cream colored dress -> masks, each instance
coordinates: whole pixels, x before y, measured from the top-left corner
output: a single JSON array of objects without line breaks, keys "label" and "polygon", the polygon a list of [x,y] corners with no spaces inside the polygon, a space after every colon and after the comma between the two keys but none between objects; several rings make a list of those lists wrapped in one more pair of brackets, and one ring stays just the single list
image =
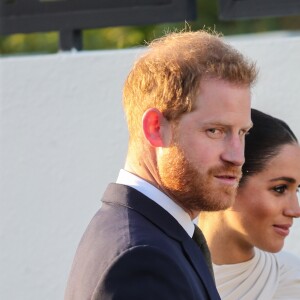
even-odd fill
[{"label": "cream colored dress", "polygon": [[291,300],[300,299],[300,259],[293,255],[283,251],[276,254],[266,252],[256,249],[254,258],[249,261],[243,263],[228,265],[213,265],[217,287],[222,300],[236,300],[240,299],[245,300],[265,300],[278,299]]}]

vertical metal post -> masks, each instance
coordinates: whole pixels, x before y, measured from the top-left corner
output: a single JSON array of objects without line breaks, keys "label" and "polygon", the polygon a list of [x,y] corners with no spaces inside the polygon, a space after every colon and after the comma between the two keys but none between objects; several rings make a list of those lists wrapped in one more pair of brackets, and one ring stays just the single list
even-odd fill
[{"label": "vertical metal post", "polygon": [[59,36],[59,47],[61,51],[70,51],[73,49],[78,50],[78,51],[82,50],[83,45],[82,38],[82,31],[80,30],[61,30]]}]

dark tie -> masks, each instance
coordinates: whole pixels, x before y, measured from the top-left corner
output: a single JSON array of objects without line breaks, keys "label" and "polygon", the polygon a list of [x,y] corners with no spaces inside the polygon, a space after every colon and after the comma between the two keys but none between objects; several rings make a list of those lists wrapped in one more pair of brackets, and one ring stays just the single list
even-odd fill
[{"label": "dark tie", "polygon": [[213,278],[214,278],[214,276],[211,258],[210,252],[205,238],[201,230],[198,226],[195,225],[195,230],[192,238],[197,244],[200,248],[203,254],[204,258],[206,262],[210,272]]}]

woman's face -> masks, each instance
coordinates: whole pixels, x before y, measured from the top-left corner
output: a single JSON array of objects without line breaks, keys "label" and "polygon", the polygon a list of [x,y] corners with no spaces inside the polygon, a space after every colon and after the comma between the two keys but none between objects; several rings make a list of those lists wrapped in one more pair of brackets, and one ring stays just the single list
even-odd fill
[{"label": "woman's face", "polygon": [[239,188],[235,204],[226,213],[230,228],[233,229],[233,236],[242,247],[250,247],[254,246],[269,252],[277,252],[281,250],[284,244],[284,239],[288,236],[290,228],[293,223],[293,218],[300,217],[300,210],[297,195],[300,182],[300,149],[299,145],[292,144],[283,146],[279,154],[273,157],[262,172],[248,177],[243,186]]}]

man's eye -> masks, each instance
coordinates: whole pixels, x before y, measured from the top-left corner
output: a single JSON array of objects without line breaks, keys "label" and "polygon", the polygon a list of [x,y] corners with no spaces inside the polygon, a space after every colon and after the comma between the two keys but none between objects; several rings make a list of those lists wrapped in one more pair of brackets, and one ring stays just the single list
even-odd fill
[{"label": "man's eye", "polygon": [[213,138],[217,138],[222,137],[223,133],[224,132],[220,129],[214,128],[209,128],[208,130],[207,128],[207,132],[206,130],[208,136]]},{"label": "man's eye", "polygon": [[208,129],[209,132],[214,133],[218,132],[218,129],[214,128],[210,128],[212,129]]},{"label": "man's eye", "polygon": [[244,136],[250,134],[250,131],[248,130],[241,130],[240,133],[240,135]]},{"label": "man's eye", "polygon": [[285,185],[279,185],[275,187],[274,186],[273,191],[274,191],[279,194],[283,194],[287,189],[287,186]]}]

